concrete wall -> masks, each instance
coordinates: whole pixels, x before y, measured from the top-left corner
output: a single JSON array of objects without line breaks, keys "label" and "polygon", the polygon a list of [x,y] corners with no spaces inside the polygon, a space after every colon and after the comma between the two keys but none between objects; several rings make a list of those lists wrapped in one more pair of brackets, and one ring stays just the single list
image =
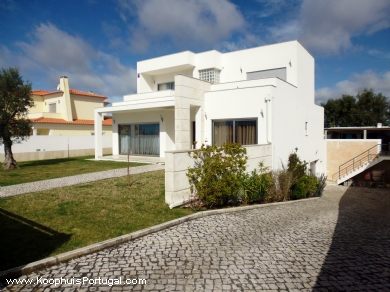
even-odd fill
[{"label": "concrete wall", "polygon": [[[173,81],[172,76],[175,74],[186,74],[195,78],[199,78],[199,70],[214,68],[221,70],[220,75],[220,83],[240,81],[246,80],[247,76],[247,72],[282,68],[286,68],[288,82],[298,87],[298,83],[304,85],[307,81],[309,85],[308,91],[314,93],[314,60],[300,44],[301,43],[295,41],[280,43],[225,53],[221,53],[214,50],[197,54],[187,51],[143,61],[137,63],[137,71],[140,75],[137,79],[137,93],[151,92],[156,90],[156,80],[162,80]],[[189,73],[182,73],[187,70]],[[312,99],[314,103],[314,94]],[[298,61],[300,65],[298,68]]]},{"label": "concrete wall", "polygon": [[[12,147],[13,154],[16,161],[23,161],[47,159],[61,158],[68,157],[68,145],[69,147],[69,157],[92,155],[94,154],[94,136],[32,136],[27,140],[20,144],[14,144]],[[112,142],[111,136],[102,136],[103,146],[103,154],[111,154],[112,150],[111,146]],[[2,144],[0,147],[0,160],[4,161],[4,148]]]},{"label": "concrete wall", "polygon": [[[90,125],[58,124],[34,123],[33,122],[33,126],[37,131],[38,135],[43,135],[66,136],[91,136],[94,131],[94,125]],[[104,135],[110,136],[112,133],[112,126],[102,126]]]},{"label": "concrete wall", "polygon": [[[192,150],[177,150],[175,151],[167,151],[165,154],[165,202],[168,204],[178,203],[188,199],[190,196],[190,186],[186,175],[188,168],[194,166],[194,161],[187,152]],[[271,145],[251,145],[249,146],[245,146],[249,158],[247,164],[247,171],[249,172],[256,168],[260,162],[264,162],[266,167],[270,167],[272,158]]]},{"label": "concrete wall", "polygon": [[[298,156],[303,160],[310,162],[316,162],[315,173],[325,173],[326,169],[326,149],[325,140],[323,136],[323,125],[324,115],[323,108],[314,104],[313,100],[311,99],[314,95],[314,90],[310,95],[300,88],[296,88],[285,82],[278,79],[277,84],[271,99],[270,106],[272,109],[272,133],[273,155],[273,168],[278,169],[282,168],[282,163],[286,164],[289,154],[298,148]],[[305,128],[307,122],[308,128],[307,132]]]},{"label": "concrete wall", "polygon": [[332,176],[339,172],[339,166],[344,163],[355,157],[363,152],[376,145],[381,143],[381,139],[368,139],[364,140],[350,139],[335,139],[333,140],[326,140],[327,156],[327,170],[326,174],[329,180],[332,180]]}]

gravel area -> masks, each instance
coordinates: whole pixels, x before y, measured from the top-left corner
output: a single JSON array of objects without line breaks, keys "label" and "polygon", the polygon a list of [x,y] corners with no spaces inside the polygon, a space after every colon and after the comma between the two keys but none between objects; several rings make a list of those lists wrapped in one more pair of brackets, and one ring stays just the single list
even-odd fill
[{"label": "gravel area", "polygon": [[[174,227],[110,248],[23,276],[17,280],[31,280],[32,284],[21,283],[2,287],[7,291],[217,291],[390,291],[390,191],[383,189],[350,188],[338,186],[327,186],[323,197],[317,200],[310,200],[206,217],[183,223]],[[58,285],[49,283],[53,279],[61,279],[69,281]],[[81,281],[85,280],[84,284],[71,283],[72,279]],[[97,282],[111,280],[112,286]],[[133,280],[133,284],[124,284],[124,280]],[[140,279],[145,279],[146,283],[139,283]],[[114,279],[123,281],[115,284]]]},{"label": "gravel area", "polygon": [[[119,169],[116,169],[98,172],[84,174],[53,179],[34,182],[2,187],[0,187],[0,197],[8,197],[28,193],[40,191],[74,185],[97,181],[112,178],[119,177],[127,175],[127,168],[123,168]],[[160,170],[165,168],[165,166],[161,164],[151,164],[149,165],[139,166],[130,168],[130,173],[133,174],[142,173],[151,171]]]}]

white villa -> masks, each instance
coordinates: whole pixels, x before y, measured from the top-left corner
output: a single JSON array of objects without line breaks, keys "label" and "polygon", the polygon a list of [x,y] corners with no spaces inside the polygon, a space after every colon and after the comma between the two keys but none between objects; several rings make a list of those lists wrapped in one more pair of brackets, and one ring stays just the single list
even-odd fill
[{"label": "white villa", "polygon": [[[256,145],[267,146],[260,156],[266,157],[266,165],[276,169],[281,167],[281,162],[285,163],[290,153],[296,148],[300,157],[310,163],[310,167],[317,172],[325,172],[325,143],[323,133],[324,114],[323,108],[314,104],[314,58],[297,40],[283,43],[224,53],[214,50],[201,53],[195,53],[188,51],[137,62],[137,94],[125,95],[123,102],[114,102],[111,107],[95,108],[95,155],[97,159],[102,156],[101,136],[104,113],[112,113],[113,155],[127,155],[128,151],[133,155],[145,155],[165,157],[166,164],[169,154],[187,151],[202,144],[215,144],[220,145],[226,142],[236,142],[245,145]],[[248,155],[258,155],[249,150]]]}]

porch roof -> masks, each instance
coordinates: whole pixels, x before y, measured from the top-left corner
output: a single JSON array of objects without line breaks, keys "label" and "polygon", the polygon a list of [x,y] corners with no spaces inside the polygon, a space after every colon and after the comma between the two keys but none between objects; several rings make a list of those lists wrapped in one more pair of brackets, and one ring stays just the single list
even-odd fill
[{"label": "porch roof", "polygon": [[152,99],[141,101],[127,102],[123,102],[125,103],[121,105],[117,105],[109,107],[99,108],[95,109],[95,112],[100,113],[111,113],[120,112],[135,111],[152,110],[164,108],[170,108],[175,106],[175,97],[173,96],[171,97],[167,97],[163,99]]}]

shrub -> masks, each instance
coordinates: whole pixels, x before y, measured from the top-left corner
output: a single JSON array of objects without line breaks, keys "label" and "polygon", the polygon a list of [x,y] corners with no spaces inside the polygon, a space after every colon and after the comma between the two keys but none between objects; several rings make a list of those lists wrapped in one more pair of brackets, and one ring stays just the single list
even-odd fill
[{"label": "shrub", "polygon": [[292,173],[284,169],[282,170],[278,170],[270,172],[271,178],[272,183],[269,189],[269,193],[267,197],[267,202],[277,202],[289,200],[289,195],[291,186],[293,182],[293,178]]},{"label": "shrub", "polygon": [[321,175],[317,177],[317,183],[316,190],[313,196],[315,197],[319,197],[322,196],[324,188],[325,188],[326,184],[327,176],[324,175],[326,174],[321,174]]},{"label": "shrub", "polygon": [[264,167],[264,163],[260,163],[258,170],[256,169],[253,170],[250,175],[246,174],[247,173],[243,174],[243,187],[245,194],[245,201],[250,204],[255,203],[261,203],[266,201],[269,190],[272,183],[272,179],[270,175],[267,167]]},{"label": "shrub", "polygon": [[296,180],[291,189],[291,193],[290,198],[294,200],[299,199],[305,198],[313,196],[317,189],[317,177],[306,174],[304,174]]},{"label": "shrub", "polygon": [[245,166],[247,161],[246,150],[239,144],[234,143],[230,144],[224,144],[222,147],[202,145],[200,149],[188,153],[195,161],[194,167],[188,169],[187,176],[189,180],[191,193],[200,200],[205,207],[209,208],[240,204],[243,200],[244,195],[242,189],[242,177],[246,168]]}]

